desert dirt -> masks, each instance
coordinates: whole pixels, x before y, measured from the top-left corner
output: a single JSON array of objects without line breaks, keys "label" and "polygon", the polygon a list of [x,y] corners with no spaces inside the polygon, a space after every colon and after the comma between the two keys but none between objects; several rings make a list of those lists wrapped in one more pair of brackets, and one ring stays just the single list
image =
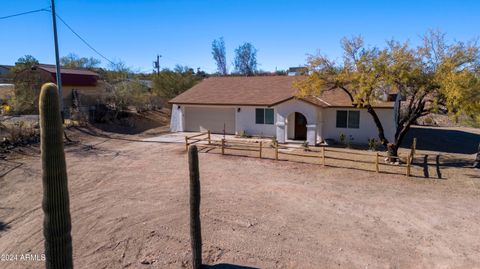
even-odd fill
[{"label": "desert dirt", "polygon": [[[414,169],[414,176],[409,178],[400,173],[380,173],[342,166],[301,163],[225,155],[212,151],[202,150],[199,156],[202,194],[201,211],[204,263],[219,268],[480,268],[480,172],[463,165],[449,165],[445,156],[442,179],[422,177],[424,169],[419,163]],[[190,262],[188,175],[187,159],[184,144],[146,142],[138,135],[117,135],[112,137],[92,136],[90,130],[79,129],[70,134],[81,143],[66,146],[71,208],[74,261],[76,268],[189,268]],[[31,146],[21,151],[15,159],[3,160],[0,181],[0,254],[43,254],[41,166],[38,147]],[[0,268],[43,268],[42,261],[0,261]],[[471,155],[447,155],[450,159],[471,158]],[[428,168],[435,175],[435,167]]]}]

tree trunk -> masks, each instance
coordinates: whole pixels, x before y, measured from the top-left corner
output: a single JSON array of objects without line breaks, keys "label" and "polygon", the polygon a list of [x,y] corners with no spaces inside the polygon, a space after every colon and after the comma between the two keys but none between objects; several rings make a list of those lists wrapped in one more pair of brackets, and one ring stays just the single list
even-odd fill
[{"label": "tree trunk", "polygon": [[[398,153],[399,145],[398,143],[389,143],[387,146],[387,155],[390,157],[398,157]],[[392,163],[394,163],[398,161],[398,159],[396,158],[388,158],[388,161]]]},{"label": "tree trunk", "polygon": [[477,149],[476,159],[473,165],[474,168],[479,168],[480,170],[480,144],[479,142],[478,151]]}]

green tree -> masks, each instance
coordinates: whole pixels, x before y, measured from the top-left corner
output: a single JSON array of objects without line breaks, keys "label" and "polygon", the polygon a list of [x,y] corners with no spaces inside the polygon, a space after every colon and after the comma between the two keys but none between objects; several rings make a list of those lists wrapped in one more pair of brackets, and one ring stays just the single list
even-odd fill
[{"label": "green tree", "polygon": [[62,67],[69,68],[80,68],[91,69],[96,68],[100,65],[101,61],[95,58],[91,57],[90,58],[77,56],[76,54],[71,53],[66,56],[62,57],[61,56],[60,62]]},{"label": "green tree", "polygon": [[34,57],[30,55],[26,55],[23,57],[19,58],[12,69],[13,80],[15,85],[14,90],[14,95],[9,102],[13,109],[12,113],[21,114],[25,114],[38,113],[38,99],[41,86],[45,83],[51,81],[51,77],[47,74],[36,72],[30,68],[39,64],[38,60]]},{"label": "green tree", "polygon": [[109,64],[109,68],[103,72],[101,72],[104,76],[107,81],[111,83],[116,83],[120,81],[126,80],[128,78],[133,76],[133,72],[132,72],[131,68],[128,67],[125,62],[121,60],[117,60]]},{"label": "green tree", "polygon": [[18,59],[11,71],[15,74],[25,69],[39,64],[39,62],[36,58],[31,55],[26,55]]},{"label": "green tree", "polygon": [[153,79],[153,92],[159,96],[166,99],[170,99],[176,96],[190,88],[194,86],[198,82],[205,76],[205,72],[198,71],[196,75],[191,68],[184,66],[177,65],[173,70],[167,69],[163,69],[158,76]]},{"label": "green tree", "polygon": [[[343,90],[349,97],[353,106],[367,109],[377,126],[380,143],[386,147],[391,156],[397,156],[398,149],[411,126],[418,118],[432,112],[442,111],[454,117],[464,114],[471,117],[477,117],[480,110],[480,79],[478,71],[480,66],[479,47],[475,42],[447,42],[444,34],[430,30],[423,38],[423,44],[417,47],[413,47],[408,44],[395,41],[388,41],[385,48],[365,47],[362,37],[345,38],[341,41],[344,53],[343,62],[338,63],[323,55],[309,56],[308,61],[310,74],[306,79],[295,83],[299,90],[299,95],[320,94],[324,91],[339,89]],[[374,105],[380,95],[387,91],[395,91],[406,97],[406,101],[401,107],[398,120],[398,126],[394,135],[394,141],[390,141],[385,137],[384,128],[376,112]]]},{"label": "green tree", "polygon": [[113,85],[112,98],[113,103],[115,110],[120,111],[127,110],[129,106],[133,106],[139,111],[145,110],[150,108],[150,104],[151,94],[148,88],[137,80],[127,80],[118,82]]},{"label": "green tree", "polygon": [[225,43],[222,37],[217,40],[217,39],[212,42],[212,54],[217,66],[217,70],[218,74],[223,75],[227,75],[228,71],[227,72],[227,67],[226,54]]},{"label": "green tree", "polygon": [[235,58],[234,62],[235,72],[239,74],[250,76],[255,74],[257,70],[257,64],[256,55],[257,51],[252,44],[247,42],[235,49]]}]

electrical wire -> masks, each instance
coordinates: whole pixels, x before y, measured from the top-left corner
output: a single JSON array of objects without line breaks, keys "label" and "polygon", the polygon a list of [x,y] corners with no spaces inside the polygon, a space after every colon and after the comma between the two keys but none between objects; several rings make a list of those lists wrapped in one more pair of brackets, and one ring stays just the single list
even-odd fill
[{"label": "electrical wire", "polygon": [[110,64],[115,65],[115,63],[109,59],[97,50],[91,45],[74,30],[71,26],[67,24],[65,20],[60,17],[57,12],[56,16],[71,32],[75,35],[87,46],[93,51],[101,57],[110,63]]},{"label": "electrical wire", "polygon": [[[76,36],[88,47],[102,58],[106,60],[108,62],[113,65],[115,65],[116,64],[101,53],[91,45],[81,36],[62,18],[56,12],[56,17]],[[51,12],[50,6],[49,8],[45,8],[24,12],[0,17],[0,20],[5,19],[26,15],[39,12]],[[185,66],[189,66],[186,62],[173,58],[166,56],[163,55],[162,57],[169,59],[178,63],[184,64]],[[206,68],[206,70],[211,69],[200,66],[205,70]]]},{"label": "electrical wire", "polygon": [[19,16],[30,14],[44,11],[48,12],[51,10],[44,8],[40,9],[39,9],[26,12],[14,14],[6,16],[0,17],[0,20],[5,19],[6,19]]}]

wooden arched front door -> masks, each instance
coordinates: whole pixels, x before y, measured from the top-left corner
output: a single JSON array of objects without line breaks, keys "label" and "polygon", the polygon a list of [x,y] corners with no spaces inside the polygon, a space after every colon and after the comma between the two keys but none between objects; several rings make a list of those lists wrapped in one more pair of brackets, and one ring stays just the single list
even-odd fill
[{"label": "wooden arched front door", "polygon": [[307,132],[307,126],[306,128],[307,122],[306,118],[303,114],[296,112],[295,113],[295,120],[294,139],[297,140],[306,140]]}]

